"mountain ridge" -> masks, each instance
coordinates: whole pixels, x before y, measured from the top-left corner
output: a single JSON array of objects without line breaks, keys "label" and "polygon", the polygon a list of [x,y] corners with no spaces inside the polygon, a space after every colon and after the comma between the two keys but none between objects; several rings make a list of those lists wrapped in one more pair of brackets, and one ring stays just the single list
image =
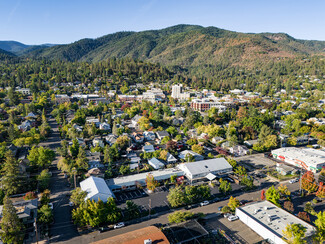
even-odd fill
[{"label": "mountain ridge", "polygon": [[197,25],[189,25],[181,24],[157,30],[149,30],[136,32],[132,31],[124,31],[106,35],[94,39],[86,38],[77,41],[70,44],[58,45],[51,47],[38,47],[34,49],[25,49],[25,52],[20,54],[24,57],[58,59],[69,61],[80,61],[95,62],[104,60],[108,58],[115,57],[119,58],[128,57],[166,65],[186,67],[207,64],[239,65],[249,66],[253,63],[286,58],[291,58],[299,56],[321,55],[325,55],[325,41],[313,41],[296,39],[285,33],[244,33],[226,30],[211,26],[209,27],[204,27]]}]

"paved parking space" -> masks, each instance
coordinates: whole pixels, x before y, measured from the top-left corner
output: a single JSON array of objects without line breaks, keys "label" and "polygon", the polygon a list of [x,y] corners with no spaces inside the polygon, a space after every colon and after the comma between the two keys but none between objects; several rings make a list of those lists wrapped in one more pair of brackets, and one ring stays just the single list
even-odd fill
[{"label": "paved parking space", "polygon": [[215,229],[220,228],[225,231],[228,236],[234,240],[236,240],[236,243],[258,243],[258,242],[263,240],[263,238],[256,233],[246,225],[239,220],[234,221],[230,221],[222,216],[219,216],[221,217],[211,219],[207,221],[207,226],[208,226]]},{"label": "paved parking space", "polygon": [[260,154],[255,154],[238,157],[234,158],[237,162],[242,163],[251,171],[255,170],[256,169],[261,169],[265,167],[270,167],[275,166],[276,163],[270,159],[266,158],[263,153],[258,153]]},{"label": "paved parking space", "polygon": [[148,195],[147,194],[144,190],[137,189],[139,190],[128,191],[117,193],[115,193],[115,195],[118,203],[119,202],[123,202],[127,200],[130,200],[140,198]]}]

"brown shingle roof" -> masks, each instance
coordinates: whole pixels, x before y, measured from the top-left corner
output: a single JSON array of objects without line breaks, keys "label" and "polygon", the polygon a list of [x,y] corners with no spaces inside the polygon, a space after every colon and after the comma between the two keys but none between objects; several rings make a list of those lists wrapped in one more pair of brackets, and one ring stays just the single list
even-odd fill
[{"label": "brown shingle roof", "polygon": [[150,226],[148,227],[147,227],[130,232],[112,237],[95,242],[93,243],[96,244],[107,244],[111,243],[118,244],[143,244],[145,239],[151,239],[153,244],[170,244],[170,243],[167,238],[163,233],[163,232],[156,227],[154,226]]}]

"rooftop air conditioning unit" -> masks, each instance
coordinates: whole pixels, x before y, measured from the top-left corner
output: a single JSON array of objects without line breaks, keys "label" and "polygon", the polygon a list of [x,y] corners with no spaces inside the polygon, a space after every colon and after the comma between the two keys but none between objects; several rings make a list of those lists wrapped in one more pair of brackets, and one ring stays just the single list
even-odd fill
[{"label": "rooftop air conditioning unit", "polygon": [[152,240],[150,239],[146,239],[145,241],[144,239],[144,244],[152,244]]}]

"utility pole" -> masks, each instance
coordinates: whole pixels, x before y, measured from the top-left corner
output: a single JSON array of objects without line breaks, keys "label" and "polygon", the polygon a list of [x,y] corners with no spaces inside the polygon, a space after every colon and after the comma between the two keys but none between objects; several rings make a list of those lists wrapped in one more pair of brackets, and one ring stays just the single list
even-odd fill
[{"label": "utility pole", "polygon": [[149,199],[149,218],[151,214],[151,199]]},{"label": "utility pole", "polygon": [[36,243],[38,244],[38,234],[37,221],[35,217],[34,221],[35,220],[34,224],[36,235]]}]

